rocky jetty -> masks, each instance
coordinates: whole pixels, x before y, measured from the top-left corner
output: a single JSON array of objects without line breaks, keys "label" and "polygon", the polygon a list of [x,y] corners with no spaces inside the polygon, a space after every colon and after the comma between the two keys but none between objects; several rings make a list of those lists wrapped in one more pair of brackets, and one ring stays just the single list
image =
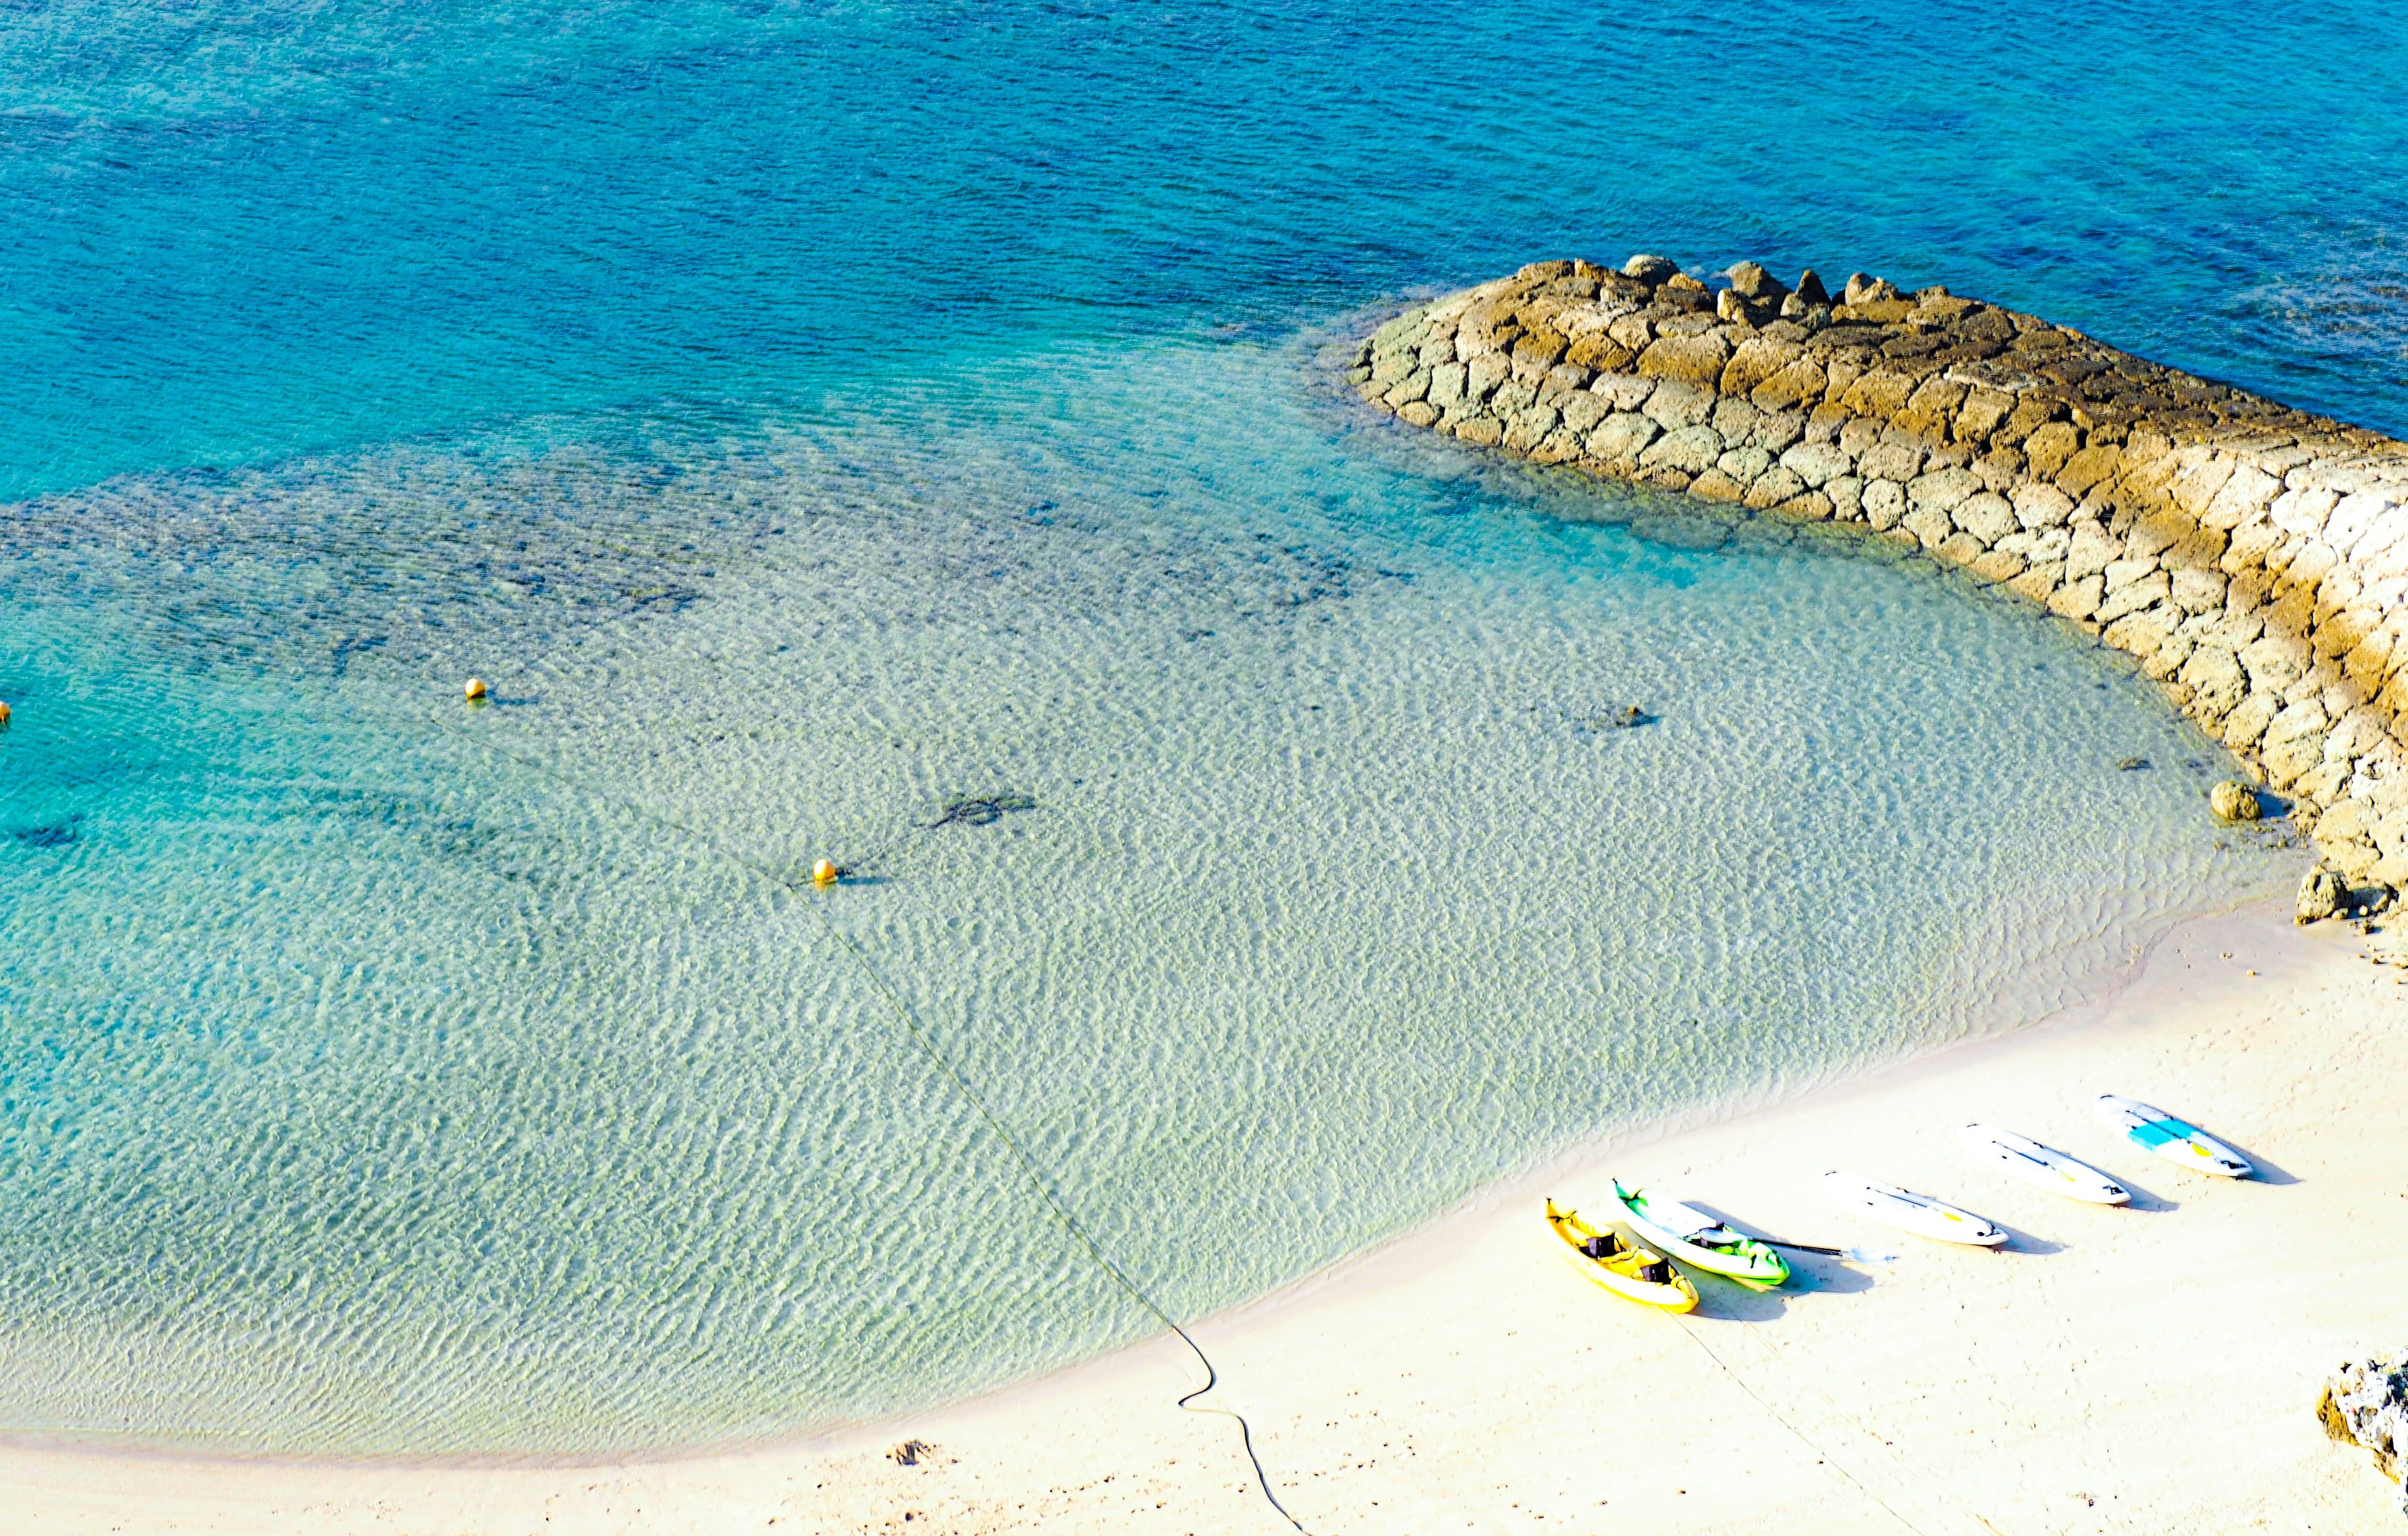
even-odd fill
[{"label": "rocky jetty", "polygon": [[2408,1351],[2387,1360],[2374,1359],[2344,1364],[2328,1380],[2316,1409],[2329,1437],[2345,1444],[2358,1445],[2370,1452],[2379,1473],[2399,1487],[2402,1513],[2408,1515]]},{"label": "rocky jetty", "polygon": [[1550,260],[1406,311],[1363,343],[1350,376],[1364,396],[1407,422],[1541,462],[1800,519],[1857,525],[2015,592],[2135,658],[2180,708],[2249,763],[2348,878],[2408,885],[2408,445],[2135,357],[2040,319],[1928,286],[1911,293],[1858,273],[1835,296],[1811,270],[1786,287],[1754,262],[1702,278],[1657,256],[1635,256],[1620,269]]}]

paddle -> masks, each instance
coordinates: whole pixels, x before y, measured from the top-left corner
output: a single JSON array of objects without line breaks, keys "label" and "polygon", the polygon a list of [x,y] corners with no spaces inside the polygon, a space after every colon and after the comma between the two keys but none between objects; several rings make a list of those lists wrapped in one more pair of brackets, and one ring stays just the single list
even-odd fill
[{"label": "paddle", "polygon": [[1895,1261],[1897,1256],[1877,1254],[1859,1248],[1842,1248],[1796,1244],[1765,1238],[1759,1240],[1770,1246],[1799,1252],[1837,1258],[1853,1262],[1865,1263],[1888,1262]]}]

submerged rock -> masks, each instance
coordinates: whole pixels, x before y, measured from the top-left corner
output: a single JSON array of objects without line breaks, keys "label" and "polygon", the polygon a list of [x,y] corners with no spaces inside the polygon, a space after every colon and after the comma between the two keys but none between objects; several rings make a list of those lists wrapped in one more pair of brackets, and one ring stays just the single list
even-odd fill
[{"label": "submerged rock", "polygon": [[78,841],[79,834],[79,828],[84,818],[83,813],[77,813],[60,821],[49,824],[10,830],[7,834],[14,841],[25,846],[39,849],[51,849],[66,846]]},{"label": "submerged rock", "polygon": [[2388,1358],[2344,1364],[2328,1380],[2317,1404],[2317,1415],[2331,1438],[2344,1444],[2358,1445],[2369,1451],[2379,1472],[2399,1489],[2402,1514],[2408,1514],[2408,1350]]},{"label": "submerged rock", "polygon": [[2298,891],[2295,923],[2302,925],[2332,917],[2350,903],[2347,885],[2337,873],[2328,868],[2312,869],[2303,878]]},{"label": "submerged rock", "polygon": [[2226,780],[2215,785],[2210,792],[2209,801],[2212,813],[2220,819],[2228,821],[2246,821],[2258,819],[2262,809],[2256,790],[2250,786],[2237,780]]}]

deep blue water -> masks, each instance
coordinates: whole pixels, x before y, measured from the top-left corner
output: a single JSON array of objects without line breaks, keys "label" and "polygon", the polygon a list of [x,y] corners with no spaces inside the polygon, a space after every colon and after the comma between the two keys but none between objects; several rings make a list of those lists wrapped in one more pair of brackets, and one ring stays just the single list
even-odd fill
[{"label": "deep blue water", "polygon": [[72,487],[117,471],[240,462],[550,411],[678,401],[794,402],[835,379],[914,374],[945,348],[1230,327],[1280,331],[1405,288],[1476,280],[1542,253],[1661,249],[1685,261],[1870,269],[2026,306],[2158,358],[2370,423],[2408,430],[2408,130],[2383,82],[2408,78],[2408,7],[2380,3],[2321,18],[2235,5],[1567,7],[1495,5],[1329,12],[1233,5],[123,5],[18,3],[0,16],[0,495]]},{"label": "deep blue water", "polygon": [[[1032,1199],[995,1136],[896,1027],[902,999],[1130,1273],[1179,1311],[1203,1313],[1328,1262],[1579,1138],[2018,1021],[2093,982],[2155,923],[2294,879],[2299,855],[2219,840],[2197,803],[2226,761],[2121,665],[2030,615],[1921,572],[1764,527],[1702,539],[1677,506],[1510,468],[1349,409],[1317,348],[1386,303],[1558,253],[1868,270],[2022,305],[2148,354],[2368,423],[2408,426],[2408,133],[2378,85],[2408,75],[2408,13],[1913,7],[1326,14],[1226,7],[128,6],[0,7],[0,692],[17,710],[0,759],[0,1429],[274,1452],[602,1451],[781,1432],[961,1395],[1151,1329]],[[776,880],[827,854],[862,875],[809,907]],[[944,823],[948,803],[999,792],[1035,802],[984,824]]]}]

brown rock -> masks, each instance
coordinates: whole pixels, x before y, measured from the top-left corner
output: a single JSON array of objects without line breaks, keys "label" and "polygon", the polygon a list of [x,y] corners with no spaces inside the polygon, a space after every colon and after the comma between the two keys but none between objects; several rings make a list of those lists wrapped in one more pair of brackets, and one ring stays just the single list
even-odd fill
[{"label": "brown rock", "polygon": [[1721,377],[1718,387],[1725,395],[1744,396],[1794,362],[1802,361],[1802,349],[1795,344],[1758,335],[1738,345]]},{"label": "brown rock", "polygon": [[1717,384],[1731,349],[1720,335],[1711,334],[1698,336],[1664,335],[1650,345],[1638,360],[1637,370],[1641,377],[1677,379],[1710,386]]},{"label": "brown rock", "polygon": [[2060,617],[2080,622],[2092,622],[2103,600],[2104,577],[2098,574],[2076,576],[2070,574],[2049,600],[2050,610]]},{"label": "brown rock", "polygon": [[2081,441],[2079,433],[2069,423],[2058,421],[2045,424],[2035,429],[2023,445],[2034,476],[2051,480],[2078,449]]},{"label": "brown rock", "polygon": [[1598,372],[1621,372],[1627,370],[1637,358],[1634,350],[1607,332],[1590,332],[1571,339],[1568,345],[1565,355],[1570,362]]},{"label": "brown rock", "polygon": [[1721,502],[1739,502],[1744,498],[1746,487],[1719,469],[1712,469],[1697,476],[1687,488],[1692,494]]},{"label": "brown rock", "polygon": [[2009,419],[2016,404],[2015,397],[2001,391],[1977,386],[1969,389],[1951,430],[1955,440],[1970,443],[1986,442]]},{"label": "brown rock", "polygon": [[2095,443],[2072,454],[2054,477],[2057,484],[2070,494],[2079,497],[2114,476],[2120,462],[2122,449],[2115,445]]},{"label": "brown rock", "polygon": [[1854,414],[1886,422],[1903,409],[1918,381],[1913,376],[1883,369],[1865,372],[1850,385],[1841,402]]},{"label": "brown rock", "polygon": [[1776,306],[1788,292],[1759,263],[1750,261],[1743,261],[1730,267],[1727,273],[1732,289],[1753,304]]},{"label": "brown rock", "polygon": [[2039,606],[2047,607],[2054,597],[2061,574],[2061,564],[2034,564],[2006,582],[2009,589]]},{"label": "brown rock", "polygon": [[1563,356],[1568,339],[1559,332],[1548,327],[1538,327],[1526,332],[1513,345],[1512,355],[1517,363],[1531,363],[1541,368],[1551,367]]},{"label": "brown rock", "polygon": [[1750,399],[1760,407],[1770,410],[1794,410],[1812,405],[1823,398],[1828,378],[1822,367],[1811,360],[1800,356],[1768,377],[1750,392]]},{"label": "brown rock", "polygon": [[1791,471],[1776,465],[1766,469],[1749,483],[1745,499],[1747,505],[1757,509],[1772,508],[1785,504],[1804,494],[1807,489],[1801,479]]},{"label": "brown rock", "polygon": [[1936,440],[1946,438],[1959,405],[1968,393],[1968,386],[1941,377],[1933,377],[1919,384],[1904,408],[1895,419],[1895,424],[1903,430]]}]

